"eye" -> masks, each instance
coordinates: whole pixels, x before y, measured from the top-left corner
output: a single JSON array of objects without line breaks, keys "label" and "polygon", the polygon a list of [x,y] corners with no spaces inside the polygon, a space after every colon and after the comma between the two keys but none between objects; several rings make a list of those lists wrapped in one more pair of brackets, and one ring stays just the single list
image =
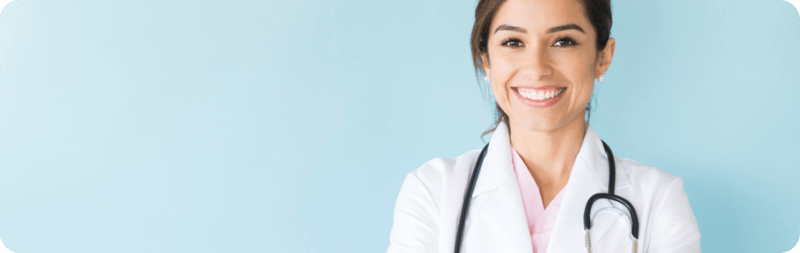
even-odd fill
[{"label": "eye", "polygon": [[560,47],[566,47],[575,46],[579,44],[569,36],[562,36],[564,37],[559,37],[556,41],[553,46]]},{"label": "eye", "polygon": [[500,44],[503,46],[517,47],[521,47],[523,45],[521,41],[519,39],[515,38],[510,38],[505,40]]}]

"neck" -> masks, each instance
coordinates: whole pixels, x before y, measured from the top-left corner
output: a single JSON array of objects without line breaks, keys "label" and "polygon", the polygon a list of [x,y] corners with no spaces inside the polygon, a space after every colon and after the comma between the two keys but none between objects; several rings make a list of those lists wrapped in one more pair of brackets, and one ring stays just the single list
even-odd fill
[{"label": "neck", "polygon": [[585,112],[580,114],[565,124],[555,129],[547,131],[535,131],[524,127],[513,121],[509,121],[510,140],[513,146],[524,162],[539,187],[548,187],[563,186],[568,179],[577,156],[580,150],[587,127],[586,122],[583,116]]}]

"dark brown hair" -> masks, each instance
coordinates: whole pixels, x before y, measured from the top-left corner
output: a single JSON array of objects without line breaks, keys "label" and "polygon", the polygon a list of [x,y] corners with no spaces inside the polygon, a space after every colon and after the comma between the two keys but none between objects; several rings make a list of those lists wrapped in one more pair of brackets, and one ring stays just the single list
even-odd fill
[{"label": "dark brown hair", "polygon": [[[492,20],[500,7],[507,0],[479,0],[475,14],[475,20],[470,39],[471,50],[474,68],[480,84],[482,78],[485,74],[481,57],[485,54],[488,60],[487,42]],[[612,24],[612,18],[610,0],[578,0],[584,7],[585,12],[589,20],[596,32],[596,39],[597,51],[599,52],[605,48],[610,36],[610,31]],[[495,116],[496,120],[492,127],[481,135],[482,137],[494,131],[500,122],[504,122],[508,126],[508,115],[501,108],[496,102],[496,112]],[[591,107],[589,102],[586,107],[587,113],[589,113]]]}]

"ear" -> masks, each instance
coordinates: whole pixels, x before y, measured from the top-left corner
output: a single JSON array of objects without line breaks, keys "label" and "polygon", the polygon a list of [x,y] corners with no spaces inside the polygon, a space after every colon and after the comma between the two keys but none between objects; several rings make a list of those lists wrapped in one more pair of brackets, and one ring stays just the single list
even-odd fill
[{"label": "ear", "polygon": [[481,62],[484,72],[486,76],[490,76],[490,68],[488,56],[486,53],[482,53],[484,54],[481,54]]},{"label": "ear", "polygon": [[596,76],[604,75],[607,70],[610,66],[614,54],[615,46],[615,38],[609,38],[606,47],[601,51],[597,61],[596,72]]}]

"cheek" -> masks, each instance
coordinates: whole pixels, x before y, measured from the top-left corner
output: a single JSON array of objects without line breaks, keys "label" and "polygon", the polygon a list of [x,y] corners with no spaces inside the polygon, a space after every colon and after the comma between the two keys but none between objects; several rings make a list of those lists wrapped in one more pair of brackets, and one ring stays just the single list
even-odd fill
[{"label": "cheek", "polygon": [[584,106],[590,99],[593,92],[595,67],[593,62],[589,60],[593,58],[583,57],[573,59],[569,64],[565,64],[563,69],[566,77],[568,76],[573,87],[574,92],[571,95],[571,99],[575,102],[576,106],[582,105]]},{"label": "cheek", "polygon": [[508,114],[509,110],[508,105],[513,94],[510,93],[509,84],[512,72],[515,67],[514,62],[502,57],[497,57],[492,60],[491,78],[492,80],[491,87],[496,100],[503,110]]},{"label": "cheek", "polygon": [[572,106],[570,106],[576,110],[586,107],[589,102],[591,98],[593,91],[594,84],[593,79],[581,78],[578,80],[573,80],[573,85],[575,93],[571,94]]},{"label": "cheek", "polygon": [[495,99],[502,109],[507,113],[509,112],[508,104],[510,103],[509,98],[510,100],[510,95],[508,90],[504,81],[501,81],[496,79],[492,82],[491,86]]}]

